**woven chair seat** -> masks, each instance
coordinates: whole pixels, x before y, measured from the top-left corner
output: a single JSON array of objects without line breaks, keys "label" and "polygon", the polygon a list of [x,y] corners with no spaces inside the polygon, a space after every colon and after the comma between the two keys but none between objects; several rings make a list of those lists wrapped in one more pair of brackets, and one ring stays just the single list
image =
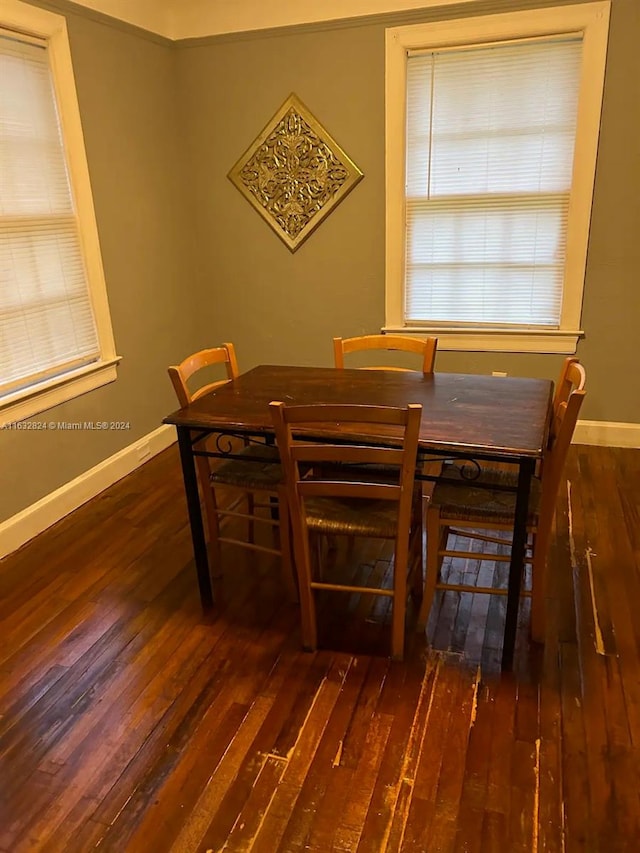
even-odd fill
[{"label": "woven chair seat", "polygon": [[[508,524],[513,522],[515,513],[516,491],[502,491],[497,487],[517,487],[517,476],[516,472],[491,469],[482,469],[478,477],[470,480],[462,475],[460,466],[452,463],[447,463],[443,468],[441,475],[433,490],[431,503],[438,506],[443,517],[481,523],[483,521]],[[533,478],[530,491],[528,525],[535,525],[541,498],[540,480]],[[495,486],[496,488],[479,487],[479,483],[488,487]]]},{"label": "woven chair seat", "polygon": [[227,459],[221,462],[211,473],[210,479],[212,483],[234,486],[245,489],[276,490],[283,481],[283,476],[278,449],[274,446],[266,445],[251,445],[240,450],[237,455],[249,457],[248,459]]},{"label": "woven chair seat", "polygon": [[397,532],[397,506],[394,502],[383,500],[373,500],[358,498],[308,498],[305,503],[307,525],[310,531],[317,533],[393,539]]}]

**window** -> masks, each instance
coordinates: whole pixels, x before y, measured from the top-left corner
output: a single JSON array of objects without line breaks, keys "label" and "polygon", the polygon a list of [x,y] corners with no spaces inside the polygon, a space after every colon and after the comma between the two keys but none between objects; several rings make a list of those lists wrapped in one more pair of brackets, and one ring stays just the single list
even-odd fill
[{"label": "window", "polygon": [[438,334],[440,348],[525,351],[574,352],[580,332],[580,319],[606,52],[609,2],[595,3],[397,28],[387,30],[387,209],[386,330]]},{"label": "window", "polygon": [[4,422],[22,419],[115,379],[116,359],[105,288],[64,18],[24,4],[5,0],[0,15],[0,171],[0,416]]}]

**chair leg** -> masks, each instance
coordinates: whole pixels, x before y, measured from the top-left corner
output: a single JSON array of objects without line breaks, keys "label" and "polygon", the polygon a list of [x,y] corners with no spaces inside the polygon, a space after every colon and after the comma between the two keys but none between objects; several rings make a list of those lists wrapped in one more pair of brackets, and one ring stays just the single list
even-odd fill
[{"label": "chair leg", "polygon": [[543,644],[545,640],[546,624],[547,571],[547,563],[546,556],[548,541],[541,541],[539,535],[535,533],[533,543],[532,582],[531,613],[531,638],[534,642]]},{"label": "chair leg", "polygon": [[270,516],[273,522],[278,522],[279,518],[279,499],[272,495],[269,500],[270,506]]},{"label": "chair leg", "polygon": [[247,492],[247,512],[250,517],[248,520],[248,541],[253,544],[255,540],[255,525],[253,519],[255,512],[255,500],[252,492]]},{"label": "chair leg", "polygon": [[424,568],[425,564],[424,557],[424,514],[419,521],[416,521],[416,526],[412,534],[409,561],[409,575],[411,583],[411,595],[414,602],[421,602],[423,596],[425,579],[424,578]]},{"label": "chair leg", "polygon": [[407,577],[409,561],[409,541],[396,547],[394,566],[394,594],[392,604],[391,654],[393,659],[399,661],[403,660],[404,653],[407,589]]},{"label": "chair leg", "polygon": [[219,579],[222,575],[222,559],[219,539],[220,535],[220,523],[215,489],[210,482],[210,470],[207,460],[203,458],[196,458],[196,466],[209,537],[210,572],[213,579]]},{"label": "chair leg", "polygon": [[409,573],[411,584],[411,596],[414,602],[422,602],[424,591],[424,575],[423,562],[419,558],[417,554],[413,554],[411,561],[413,567]]},{"label": "chair leg", "polygon": [[[325,546],[325,536],[318,534],[312,537],[310,548],[315,564],[315,568],[317,573],[316,577],[321,581],[324,580],[324,555],[323,550]],[[326,544],[328,550],[330,548],[328,541]]]},{"label": "chair leg", "polygon": [[448,538],[448,528],[441,529],[439,509],[435,506],[430,506],[426,513],[426,533],[427,537],[426,550],[426,564],[424,593],[417,621],[417,631],[425,630],[432,604],[441,564],[440,553],[442,546],[442,540]]},{"label": "chair leg", "polygon": [[290,601],[295,602],[299,600],[298,586],[294,574],[294,568],[292,556],[290,521],[287,502],[286,491],[283,486],[279,492],[279,535],[281,555],[281,563],[283,583]]},{"label": "chair leg", "polygon": [[302,645],[306,651],[315,651],[317,647],[317,621],[315,597],[310,585],[312,576],[311,563],[311,551],[307,534],[300,529],[298,520],[293,521],[293,532],[294,554],[300,601]]},{"label": "chair leg", "polygon": [[337,537],[333,535],[329,534],[325,536],[326,540],[328,551],[334,551],[338,549]]}]

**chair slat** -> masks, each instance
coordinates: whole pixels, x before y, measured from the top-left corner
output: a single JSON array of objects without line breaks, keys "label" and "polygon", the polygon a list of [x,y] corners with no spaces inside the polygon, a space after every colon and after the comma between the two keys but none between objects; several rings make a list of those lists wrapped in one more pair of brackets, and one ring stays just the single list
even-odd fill
[{"label": "chair slat", "polygon": [[298,462],[329,462],[333,461],[341,463],[363,464],[394,465],[399,468],[404,458],[404,451],[400,449],[361,447],[350,445],[330,445],[322,444],[306,445],[294,445],[291,449],[292,458]]},{"label": "chair slat", "polygon": [[302,497],[312,497],[325,496],[341,498],[355,498],[367,500],[386,500],[399,501],[401,486],[388,483],[368,483],[364,481],[351,481],[347,482],[335,480],[300,480],[297,485],[297,492]]},{"label": "chair slat", "polygon": [[[345,365],[344,356],[360,351],[404,352],[416,354],[422,356],[421,369],[424,375],[433,373],[438,339],[430,336],[425,338],[412,337],[400,335],[372,334],[347,338],[335,337],[333,341],[334,347],[334,363],[337,369],[344,369]],[[365,366],[358,369],[411,370],[407,368],[386,364],[379,367]]]}]

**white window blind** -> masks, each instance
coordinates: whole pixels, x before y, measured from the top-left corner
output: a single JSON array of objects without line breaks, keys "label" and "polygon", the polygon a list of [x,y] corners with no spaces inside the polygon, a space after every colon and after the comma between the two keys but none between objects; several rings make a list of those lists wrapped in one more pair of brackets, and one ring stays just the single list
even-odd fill
[{"label": "white window blind", "polygon": [[407,61],[406,244],[404,308],[406,324],[436,323],[474,326],[558,328],[561,316],[566,241],[580,77],[582,42],[578,36],[411,54]]},{"label": "white window blind", "polygon": [[0,35],[0,396],[98,360],[100,355],[77,221],[69,179],[46,47],[17,38]]}]

